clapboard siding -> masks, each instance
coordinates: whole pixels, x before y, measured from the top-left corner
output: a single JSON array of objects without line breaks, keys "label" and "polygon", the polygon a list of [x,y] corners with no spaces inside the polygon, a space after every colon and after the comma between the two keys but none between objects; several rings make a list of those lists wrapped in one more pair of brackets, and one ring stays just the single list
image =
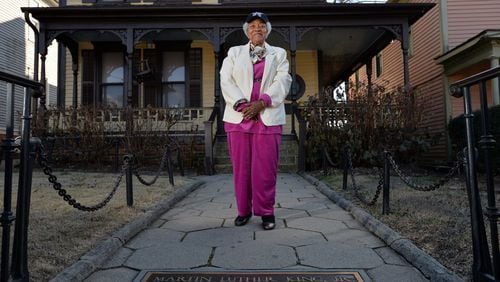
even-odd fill
[{"label": "clapboard siding", "polygon": [[500,29],[500,0],[483,0],[479,1],[461,0],[447,0],[448,22],[448,45],[450,49],[455,47],[477,34],[486,29]]},{"label": "clapboard siding", "polygon": [[[24,21],[24,15],[21,11],[21,7],[26,7],[34,4],[34,1],[22,0],[3,0],[0,11],[0,70],[24,77],[33,78],[34,47],[33,32]],[[50,85],[48,90],[53,94],[57,89],[57,43],[48,48],[49,53],[47,57],[46,64],[47,81]],[[5,131],[6,99],[5,95],[7,88],[6,82],[0,82],[0,134]],[[24,89],[16,85],[15,90],[15,111],[21,113],[22,111]],[[19,130],[19,120],[16,119],[15,128]],[[43,1],[39,1],[40,6],[48,6]],[[54,101],[54,96],[51,100]]]},{"label": "clapboard siding", "polygon": [[[27,60],[26,56],[27,48],[27,39],[23,35],[27,34],[24,20],[24,16],[21,12],[20,7],[28,5],[27,1],[16,1],[12,0],[8,5],[2,4],[0,11],[0,70],[20,76],[25,76],[26,72]],[[5,129],[6,113],[6,98],[5,94],[7,90],[7,84],[4,82],[0,82],[0,132],[3,133]],[[22,88],[18,86],[15,89],[15,108],[17,112],[22,109],[23,94],[24,92]],[[16,129],[19,127],[16,121]]]},{"label": "clapboard siding", "polygon": [[[411,27],[411,39],[412,51],[409,58],[410,84],[418,89],[418,97],[421,101],[425,101],[423,119],[421,123],[421,127],[426,129],[429,133],[437,134],[446,132],[446,118],[443,73],[442,66],[438,65],[434,62],[434,57],[440,56],[442,49],[440,22],[440,9],[438,1],[432,0],[426,1],[411,1],[409,2],[428,3],[436,3],[436,5]],[[375,57],[372,61],[372,68],[373,70],[372,79],[374,83],[387,86],[386,88],[391,89],[403,85],[403,56],[400,42],[395,40],[388,45],[382,52],[383,71],[380,77],[376,77],[375,64]],[[432,147],[431,151],[423,156],[425,162],[430,163],[443,163],[447,161],[447,146],[446,139],[442,138],[439,143]],[[366,67],[363,67],[359,72],[361,80],[366,82]]]}]

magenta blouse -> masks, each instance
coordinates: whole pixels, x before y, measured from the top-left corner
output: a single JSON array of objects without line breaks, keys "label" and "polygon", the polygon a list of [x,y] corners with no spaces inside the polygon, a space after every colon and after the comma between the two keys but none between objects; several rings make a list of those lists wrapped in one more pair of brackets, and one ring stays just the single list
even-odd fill
[{"label": "magenta blouse", "polygon": [[[258,120],[246,120],[244,119],[241,123],[237,124],[226,122],[225,121],[224,128],[226,132],[244,132],[248,133],[269,134],[282,134],[282,125],[266,126],[262,121],[259,113]],[[267,107],[272,105],[271,98],[266,93],[260,94],[261,83],[263,75],[265,63],[265,58],[258,62],[253,65],[254,79],[250,102],[259,100],[263,100]],[[240,113],[246,106],[245,104],[237,108]]]}]

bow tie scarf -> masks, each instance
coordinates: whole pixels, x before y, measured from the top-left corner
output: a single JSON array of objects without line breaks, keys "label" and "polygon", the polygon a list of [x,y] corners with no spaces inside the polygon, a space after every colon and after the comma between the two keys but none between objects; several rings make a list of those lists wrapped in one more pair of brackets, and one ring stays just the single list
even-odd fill
[{"label": "bow tie scarf", "polygon": [[251,59],[253,64],[254,64],[262,60],[267,54],[265,47],[257,46],[252,45],[254,44],[250,44],[250,57]]}]

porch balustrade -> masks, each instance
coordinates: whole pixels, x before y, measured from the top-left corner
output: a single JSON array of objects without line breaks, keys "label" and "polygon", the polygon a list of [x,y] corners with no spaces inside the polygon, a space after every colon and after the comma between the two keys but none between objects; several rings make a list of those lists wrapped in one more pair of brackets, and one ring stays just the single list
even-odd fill
[{"label": "porch balustrade", "polygon": [[[110,134],[122,134],[126,128],[126,109],[120,109],[106,108],[104,109],[85,109],[71,110],[73,109],[62,110],[56,109],[47,111],[46,115],[47,121],[47,132],[55,134],[72,130],[88,130],[91,126],[95,131],[104,132]],[[203,122],[207,120],[213,108],[137,108],[132,110],[132,116],[134,127],[134,131],[138,132],[145,131],[154,131],[159,132],[168,131],[172,133],[201,133],[204,127]]]}]

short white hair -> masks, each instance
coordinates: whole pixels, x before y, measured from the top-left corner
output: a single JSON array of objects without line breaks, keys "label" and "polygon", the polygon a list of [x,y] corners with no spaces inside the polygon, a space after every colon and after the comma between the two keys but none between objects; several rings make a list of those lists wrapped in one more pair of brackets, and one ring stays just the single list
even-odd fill
[{"label": "short white hair", "polygon": [[[265,38],[266,40],[269,35],[272,29],[271,23],[269,22],[266,23],[266,28],[267,32],[265,36]],[[249,38],[248,29],[248,23],[245,22],[243,25],[243,30],[244,32],[247,37],[248,38]]]}]

